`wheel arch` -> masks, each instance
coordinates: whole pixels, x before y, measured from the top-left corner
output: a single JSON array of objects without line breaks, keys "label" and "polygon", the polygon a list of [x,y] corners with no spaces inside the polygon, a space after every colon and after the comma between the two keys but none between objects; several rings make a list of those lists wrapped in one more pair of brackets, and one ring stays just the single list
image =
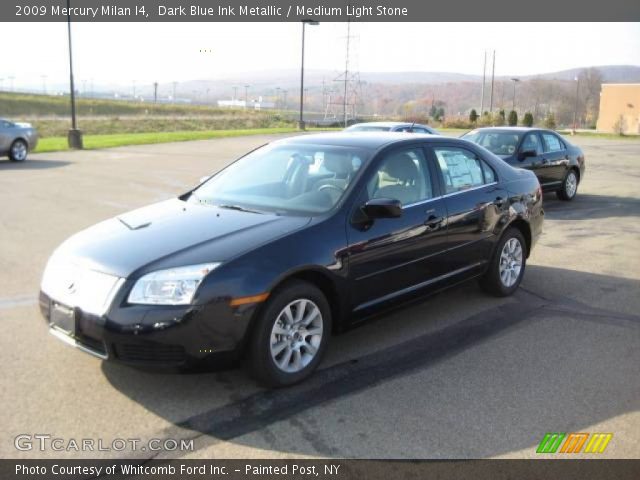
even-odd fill
[{"label": "wheel arch", "polygon": [[[332,322],[332,332],[339,332],[344,323],[346,308],[344,303],[345,297],[341,294],[336,281],[328,271],[322,267],[312,266],[307,266],[286,273],[275,280],[268,291],[272,294],[288,282],[297,280],[309,283],[320,289],[326,298],[331,310]],[[255,310],[251,323],[255,322],[259,317],[266,303],[266,301]]]}]

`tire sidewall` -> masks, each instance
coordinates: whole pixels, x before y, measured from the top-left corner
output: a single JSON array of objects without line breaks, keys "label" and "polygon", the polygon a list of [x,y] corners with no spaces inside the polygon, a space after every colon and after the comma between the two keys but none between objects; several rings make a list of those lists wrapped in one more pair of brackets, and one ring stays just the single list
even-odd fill
[{"label": "tire sidewall", "polygon": [[[28,155],[28,146],[26,142],[22,140],[18,139],[13,142],[12,143],[9,150],[9,159],[14,162],[21,162],[25,161]],[[26,150],[25,157],[22,159],[18,159],[14,157],[13,153],[13,149],[15,145],[20,143],[25,146]]]},{"label": "tire sidewall", "polygon": [[[312,284],[296,281],[284,285],[273,293],[268,302],[260,312],[254,327],[254,331],[251,339],[249,355],[251,359],[251,366],[254,376],[267,385],[277,387],[295,384],[307,378],[317,367],[321,361],[328,344],[328,340],[331,333],[331,310],[327,300],[322,292]],[[272,357],[270,348],[272,328],[279,314],[289,303],[303,298],[313,301],[321,311],[323,325],[323,333],[321,343],[315,356],[309,364],[299,372],[290,373],[280,370]]]}]

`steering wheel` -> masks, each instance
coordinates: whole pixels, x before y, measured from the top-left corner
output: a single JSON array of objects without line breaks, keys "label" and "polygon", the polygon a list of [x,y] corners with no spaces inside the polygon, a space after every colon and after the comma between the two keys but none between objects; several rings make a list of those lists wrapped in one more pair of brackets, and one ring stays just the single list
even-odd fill
[{"label": "steering wheel", "polygon": [[320,192],[324,190],[331,189],[337,190],[341,195],[343,193],[343,189],[335,185],[331,184],[325,184],[321,186],[320,186],[317,191]]}]

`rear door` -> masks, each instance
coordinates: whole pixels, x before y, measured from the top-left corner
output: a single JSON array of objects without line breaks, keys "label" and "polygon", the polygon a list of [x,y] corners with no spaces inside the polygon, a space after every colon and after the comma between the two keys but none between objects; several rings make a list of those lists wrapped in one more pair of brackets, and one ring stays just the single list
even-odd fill
[{"label": "rear door", "polygon": [[496,171],[481,156],[477,151],[451,144],[438,144],[433,146],[433,152],[441,173],[442,187],[448,213],[448,221],[447,225],[448,235],[447,270],[451,273],[472,273],[488,261],[491,254],[496,226],[508,208],[508,192],[502,187]]},{"label": "rear door", "polygon": [[422,146],[418,143],[382,153],[374,162],[365,179],[353,210],[354,218],[358,213],[359,208],[371,198],[393,198],[401,201],[403,205],[402,217],[397,218],[377,219],[368,224],[350,222],[347,226],[349,246],[349,270],[353,283],[352,300],[354,311],[365,312],[373,306],[425,286],[432,280],[443,274],[446,268],[441,254],[447,246],[445,201],[440,194],[437,171],[425,156]]}]

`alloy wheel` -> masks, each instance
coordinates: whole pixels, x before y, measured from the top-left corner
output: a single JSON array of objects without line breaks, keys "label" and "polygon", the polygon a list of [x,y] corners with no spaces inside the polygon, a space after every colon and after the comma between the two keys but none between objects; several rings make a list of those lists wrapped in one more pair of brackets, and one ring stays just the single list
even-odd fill
[{"label": "alloy wheel", "polygon": [[296,299],[288,304],[279,314],[272,328],[270,339],[270,352],[275,365],[282,371],[289,373],[296,373],[304,369],[315,357],[321,344],[323,332],[323,319],[319,307],[312,301],[308,299]]},{"label": "alloy wheel", "polygon": [[24,142],[18,141],[13,144],[11,151],[12,153],[12,158],[18,161],[22,161],[26,159],[27,153],[27,148]]},{"label": "alloy wheel", "polygon": [[577,178],[574,172],[569,172],[567,176],[565,187],[565,192],[568,198],[572,198],[575,194],[577,190]]},{"label": "alloy wheel", "polygon": [[523,262],[523,250],[520,241],[516,238],[510,238],[503,246],[500,258],[499,272],[501,281],[505,287],[512,287],[519,278]]}]

